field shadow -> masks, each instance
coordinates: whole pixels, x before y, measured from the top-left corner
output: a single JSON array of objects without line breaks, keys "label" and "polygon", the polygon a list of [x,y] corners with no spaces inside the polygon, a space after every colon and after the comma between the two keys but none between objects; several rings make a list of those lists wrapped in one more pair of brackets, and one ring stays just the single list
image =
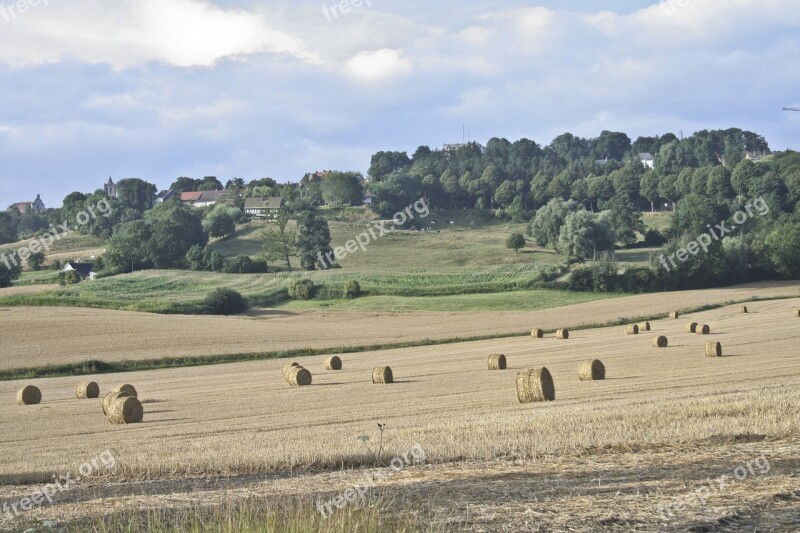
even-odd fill
[{"label": "field shadow", "polygon": [[[157,424],[168,423],[176,422],[189,421],[193,420],[192,418],[188,417],[181,417],[183,418],[162,419],[156,420],[151,423]],[[145,413],[146,416],[149,413]]]},{"label": "field shadow", "polygon": [[148,411],[147,414],[152,414],[171,413],[176,411],[174,410],[160,410],[158,411]]},{"label": "field shadow", "polygon": [[141,401],[142,405],[147,404],[166,403],[167,401],[168,400],[151,399],[147,399],[149,400],[145,400]]},{"label": "field shadow", "polygon": [[242,316],[245,318],[252,318],[275,317],[279,317],[296,316],[299,314],[297,312],[289,311],[284,311],[276,309],[268,308],[260,309],[252,310]]}]

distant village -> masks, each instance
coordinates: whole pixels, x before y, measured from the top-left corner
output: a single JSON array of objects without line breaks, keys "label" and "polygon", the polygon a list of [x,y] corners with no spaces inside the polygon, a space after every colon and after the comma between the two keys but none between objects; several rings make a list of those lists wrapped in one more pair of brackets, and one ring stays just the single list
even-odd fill
[{"label": "distant village", "polygon": [[[157,193],[153,199],[154,205],[174,199],[182,204],[197,208],[201,208],[213,206],[232,194],[243,194],[234,190],[222,190],[179,192],[168,188]],[[259,218],[273,219],[284,205],[284,200],[280,197],[251,196],[244,199],[244,212]],[[29,212],[44,213],[47,209],[41,196],[37,194],[35,200],[27,202],[18,202],[9,206],[8,210],[15,209],[22,213]],[[306,175],[295,187],[301,190],[309,186],[312,181],[322,179],[332,171],[317,171]],[[111,198],[118,198],[117,186],[110,176],[108,180],[103,186],[106,195]],[[363,195],[360,205],[368,206],[374,203],[374,196],[368,192]]]}]

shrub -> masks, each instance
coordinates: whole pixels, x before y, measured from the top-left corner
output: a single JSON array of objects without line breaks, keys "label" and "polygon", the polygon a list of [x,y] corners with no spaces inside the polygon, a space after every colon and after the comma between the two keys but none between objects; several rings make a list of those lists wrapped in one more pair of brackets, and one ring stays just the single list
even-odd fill
[{"label": "shrub", "polygon": [[267,263],[262,259],[253,260],[248,255],[238,255],[226,260],[223,272],[227,273],[236,274],[263,273],[267,273],[268,269]]},{"label": "shrub", "polygon": [[246,301],[242,295],[236,291],[231,289],[218,289],[208,294],[205,300],[205,304],[216,314],[223,315],[234,315],[244,313],[248,308]]},{"label": "shrub", "polygon": [[355,280],[350,280],[347,284],[345,288],[345,298],[349,299],[353,299],[358,298],[361,294],[361,287],[359,282]]},{"label": "shrub", "polygon": [[66,272],[61,272],[59,276],[59,282],[61,286],[73,285],[81,282],[80,277],[76,271],[72,270]]},{"label": "shrub", "polygon": [[289,286],[288,291],[290,298],[297,300],[310,300],[314,298],[316,291],[316,287],[312,280],[308,279],[304,279],[297,281]]},{"label": "shrub", "polygon": [[644,235],[644,242],[645,246],[650,247],[662,247],[669,241],[663,234],[656,230],[648,230]]},{"label": "shrub", "polygon": [[41,252],[31,253],[27,260],[27,264],[31,270],[36,271],[41,270],[42,265],[45,260],[45,254]]},{"label": "shrub", "polygon": [[588,292],[592,292],[594,288],[593,277],[592,271],[588,268],[577,268],[571,275],[569,281],[569,289],[573,291]]},{"label": "shrub", "polygon": [[62,264],[60,260],[56,259],[54,259],[51,264],[53,270],[61,270],[62,266]]}]

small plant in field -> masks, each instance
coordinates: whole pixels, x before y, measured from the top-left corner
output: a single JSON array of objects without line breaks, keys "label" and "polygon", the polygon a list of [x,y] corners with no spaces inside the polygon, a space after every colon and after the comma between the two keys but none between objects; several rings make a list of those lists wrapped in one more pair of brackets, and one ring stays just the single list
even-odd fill
[{"label": "small plant in field", "polygon": [[72,285],[80,283],[80,277],[76,271],[71,270],[69,271],[60,273],[59,278],[60,285],[63,286]]},{"label": "small plant in field", "polygon": [[204,303],[213,310],[215,314],[226,315],[233,315],[240,314],[247,310],[248,306],[245,300],[241,294],[231,289],[218,289],[208,294]]},{"label": "small plant in field", "polygon": [[386,430],[388,429],[387,424],[383,423],[378,423],[377,425],[380,433],[379,441],[377,449],[373,450],[367,443],[371,441],[369,435],[362,435],[356,438],[363,444],[367,451],[373,458],[375,467],[379,466],[383,464],[383,459],[385,447],[394,439],[386,440],[384,435]]}]

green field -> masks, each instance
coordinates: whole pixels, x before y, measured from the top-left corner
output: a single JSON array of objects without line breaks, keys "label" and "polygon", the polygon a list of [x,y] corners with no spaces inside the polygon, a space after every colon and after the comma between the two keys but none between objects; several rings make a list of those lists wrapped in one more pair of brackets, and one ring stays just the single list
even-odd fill
[{"label": "green field", "polygon": [[252,306],[261,307],[277,305],[288,299],[287,286],[297,280],[310,277],[318,286],[320,299],[341,298],[347,282],[357,280],[366,295],[383,296],[438,296],[498,293],[530,289],[541,283],[544,275],[551,277],[558,272],[555,267],[535,265],[509,265],[480,268],[399,269],[394,271],[352,271],[336,269],[327,271],[245,275],[179,271],[145,271],[87,282],[40,293],[10,296],[0,299],[0,305],[58,305],[105,308],[168,313],[204,313],[203,301],[208,293],[218,288],[231,288],[246,296]]},{"label": "green field", "polygon": [[440,312],[501,311],[534,311],[554,308],[574,304],[622,296],[613,294],[599,293],[582,293],[552,290],[524,290],[520,291],[501,293],[422,297],[382,296],[370,296],[351,300],[305,301],[290,301],[280,306],[281,309],[296,311],[303,310],[368,311],[419,312],[431,311]]},{"label": "green field", "polygon": [[[556,264],[562,263],[566,258],[549,250],[538,248],[529,240],[528,247],[517,254],[505,247],[506,238],[513,232],[525,233],[526,225],[500,221],[477,212],[467,211],[440,211],[432,214],[425,220],[427,232],[400,231],[380,237],[367,245],[365,251],[359,250],[337,262],[345,269],[392,269],[400,267],[417,266],[428,268],[443,267],[476,267],[483,266],[543,263]],[[255,221],[240,227],[232,238],[213,242],[212,246],[225,256],[242,254],[254,257],[261,254],[261,235],[268,222]],[[354,239],[375,223],[365,218],[352,220],[334,216],[329,223],[332,239],[332,247],[344,246],[347,241]],[[285,264],[277,263],[271,266],[283,269]],[[438,220],[435,226],[429,225],[432,220]],[[294,269],[299,263],[293,263]]]}]

